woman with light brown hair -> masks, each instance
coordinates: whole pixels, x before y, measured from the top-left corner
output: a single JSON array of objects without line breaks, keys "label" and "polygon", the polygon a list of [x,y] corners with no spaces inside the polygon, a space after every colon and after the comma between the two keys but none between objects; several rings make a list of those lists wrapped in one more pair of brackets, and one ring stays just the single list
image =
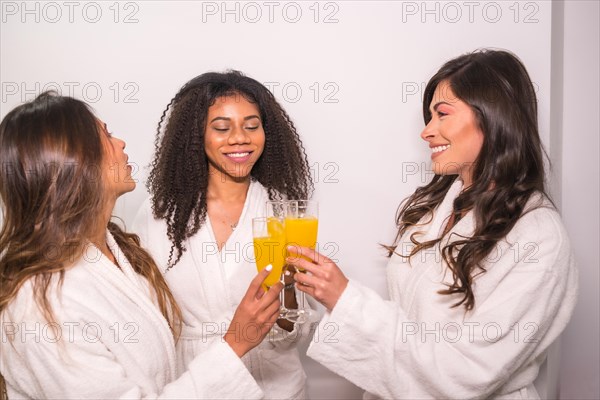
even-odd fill
[{"label": "woman with light brown hair", "polygon": [[136,235],[126,233],[109,219],[118,196],[135,189],[123,141],[113,136],[102,121],[96,118],[84,102],[44,92],[34,100],[12,110],[0,123],[0,189],[4,218],[0,238],[0,322],[3,330],[0,345],[0,372],[6,380],[9,398],[127,398],[188,397],[203,398],[228,397],[261,398],[262,392],[239,358],[261,342],[279,314],[278,285],[265,294],[259,286],[269,272],[264,270],[255,277],[233,318],[233,326],[254,327],[252,338],[227,331],[221,340],[194,359],[183,372],[175,367],[175,344],[181,324],[181,312],[154,261],[140,245]]}]

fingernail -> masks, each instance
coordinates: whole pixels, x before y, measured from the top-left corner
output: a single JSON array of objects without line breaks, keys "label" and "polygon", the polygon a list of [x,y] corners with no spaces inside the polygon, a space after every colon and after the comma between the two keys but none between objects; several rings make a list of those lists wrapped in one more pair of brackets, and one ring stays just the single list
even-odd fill
[{"label": "fingernail", "polygon": [[270,272],[272,269],[273,268],[271,264],[270,264],[266,266],[265,269]]}]

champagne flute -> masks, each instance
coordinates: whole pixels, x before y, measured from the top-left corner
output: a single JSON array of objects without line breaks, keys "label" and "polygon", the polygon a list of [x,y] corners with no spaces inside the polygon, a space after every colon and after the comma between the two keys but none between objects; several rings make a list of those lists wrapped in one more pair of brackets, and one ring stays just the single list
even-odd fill
[{"label": "champagne flute", "polygon": [[[278,282],[283,281],[283,268],[285,264],[286,248],[285,232],[284,230],[283,219],[271,217],[252,218],[253,241],[257,270],[262,271],[267,265],[272,264],[272,269],[263,284],[263,288],[266,290]],[[282,304],[282,308],[280,311],[280,318],[286,318],[284,305],[283,290],[280,294],[280,300]]]},{"label": "champagne flute", "polygon": [[[285,222],[285,229],[286,241],[288,245],[295,245],[315,249],[317,240],[318,226],[318,202],[313,200],[291,200],[287,202]],[[300,291],[299,311],[301,310],[305,321],[308,317],[309,311],[305,305],[305,296],[304,292]],[[306,272],[300,268],[296,268],[296,272]],[[304,257],[306,260],[310,261],[308,258]]]},{"label": "champagne flute", "polygon": [[[280,221],[283,225],[287,212],[287,201],[283,200],[266,201],[266,212],[267,220],[272,221]],[[291,322],[298,323],[304,322],[298,317],[304,314],[304,311],[298,309],[298,304],[296,304],[296,308],[289,308],[289,305],[293,302],[286,298],[286,292],[285,288],[281,293],[281,298],[280,296],[281,303],[280,318],[283,318]],[[289,267],[284,261],[283,273],[281,277],[281,282],[284,286],[286,285],[285,278],[285,274]],[[284,256],[287,256],[287,250],[284,249]],[[295,297],[295,289],[293,295]]]}]

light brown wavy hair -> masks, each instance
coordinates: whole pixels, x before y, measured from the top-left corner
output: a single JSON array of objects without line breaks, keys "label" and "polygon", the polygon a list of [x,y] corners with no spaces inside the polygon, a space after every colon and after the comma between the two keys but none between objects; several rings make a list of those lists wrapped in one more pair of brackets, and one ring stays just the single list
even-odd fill
[{"label": "light brown wavy hair", "polygon": [[[540,193],[549,199],[545,189],[544,153],[538,131],[537,110],[537,100],[534,87],[524,66],[516,56],[506,51],[484,49],[449,60],[430,80],[425,89],[423,103],[423,114],[425,125],[431,120],[430,104],[437,86],[443,81],[447,81],[455,95],[473,110],[477,124],[484,137],[482,148],[473,166],[472,185],[466,189],[454,200],[452,214],[454,226],[466,212],[472,211],[475,219],[475,229],[471,237],[461,237],[442,248],[442,256],[452,272],[453,283],[438,293],[446,295],[460,294],[461,298],[453,307],[463,305],[469,311],[476,305],[472,286],[474,277],[485,272],[483,263],[498,242],[508,234],[522,215],[535,207],[525,211],[526,204],[534,193]],[[453,182],[457,179],[456,175],[435,175],[430,183],[418,189],[400,205],[396,220],[398,231],[393,245],[386,246],[390,257],[402,237],[410,228],[429,222],[435,209],[442,201]],[[442,237],[421,243],[417,239],[418,231],[411,234],[410,239],[415,246],[407,257],[411,257],[423,249],[430,248],[441,241]]]},{"label": "light brown wavy hair", "polygon": [[240,94],[248,101],[258,106],[265,134],[265,146],[262,154],[253,167],[250,174],[267,189],[269,199],[294,198],[299,199],[308,198],[312,192],[313,184],[305,151],[292,120],[267,88],[259,82],[237,71],[228,71],[223,73],[211,72],[197,76],[184,85],[166,107],[158,124],[155,146],[155,153],[147,183],[154,217],[165,220],[167,227],[167,235],[172,244],[167,267],[172,268],[180,259],[185,250],[184,241],[194,235],[205,222],[207,212],[208,162],[204,146],[204,139],[209,107],[219,98]]},{"label": "light brown wavy hair", "polygon": [[[59,287],[64,279],[64,272],[77,262],[99,227],[94,217],[105,213],[106,205],[102,164],[105,151],[97,118],[84,102],[46,91],[32,101],[19,106],[7,114],[0,124],[0,159],[2,163],[0,174],[0,197],[2,201],[4,220],[0,234],[0,314],[7,308],[25,282],[32,281],[36,303],[48,322],[56,321],[47,295],[49,286],[57,275]],[[181,313],[159,270],[150,255],[141,247],[138,236],[124,232],[116,223],[109,222],[107,227],[136,272],[147,279],[154,291],[160,309],[177,338],[180,329]]]}]

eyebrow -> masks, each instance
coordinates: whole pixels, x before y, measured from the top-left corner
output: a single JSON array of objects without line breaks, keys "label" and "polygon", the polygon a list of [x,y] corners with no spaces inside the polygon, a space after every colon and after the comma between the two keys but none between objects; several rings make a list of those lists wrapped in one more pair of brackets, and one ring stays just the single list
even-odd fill
[{"label": "eyebrow", "polygon": [[[228,117],[216,117],[210,121],[211,123],[215,121],[220,120],[230,121],[232,119]],[[244,120],[245,121],[252,119],[256,119],[255,118],[260,120],[260,117],[256,115],[252,115],[245,117]]]}]

